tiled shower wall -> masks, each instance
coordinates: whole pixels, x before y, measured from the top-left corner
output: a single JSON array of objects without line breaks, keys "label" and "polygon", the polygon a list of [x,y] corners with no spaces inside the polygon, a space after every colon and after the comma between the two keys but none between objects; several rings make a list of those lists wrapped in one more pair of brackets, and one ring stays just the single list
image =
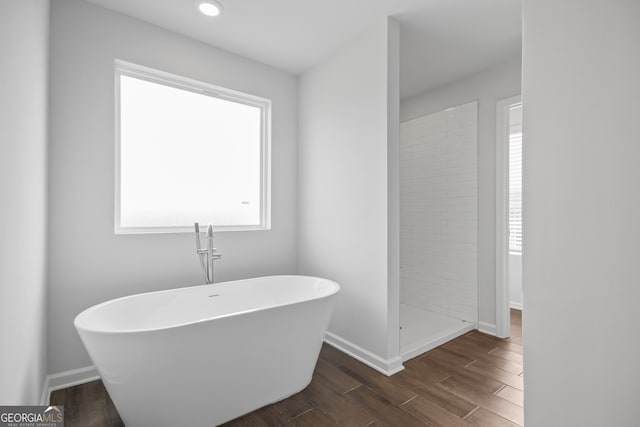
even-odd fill
[{"label": "tiled shower wall", "polygon": [[478,138],[478,105],[476,101],[401,123],[400,135],[401,217],[400,259],[401,265],[401,302],[410,305],[471,322],[477,322],[478,310],[478,160],[477,152]]}]

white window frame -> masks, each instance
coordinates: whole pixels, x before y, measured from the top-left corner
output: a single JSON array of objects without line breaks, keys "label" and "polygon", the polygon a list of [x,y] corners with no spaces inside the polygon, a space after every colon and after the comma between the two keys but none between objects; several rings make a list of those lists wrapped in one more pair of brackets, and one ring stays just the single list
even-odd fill
[{"label": "white window frame", "polygon": [[120,168],[121,152],[120,99],[120,77],[124,75],[172,87],[260,108],[261,116],[260,208],[260,225],[214,225],[214,231],[238,231],[271,230],[271,224],[271,121],[271,100],[229,89],[162,71],[116,59],[114,68],[115,88],[115,111],[114,122],[115,126],[114,191],[114,230],[116,234],[172,233],[193,232],[193,225],[158,227],[122,227],[120,214],[121,210],[121,172]]}]

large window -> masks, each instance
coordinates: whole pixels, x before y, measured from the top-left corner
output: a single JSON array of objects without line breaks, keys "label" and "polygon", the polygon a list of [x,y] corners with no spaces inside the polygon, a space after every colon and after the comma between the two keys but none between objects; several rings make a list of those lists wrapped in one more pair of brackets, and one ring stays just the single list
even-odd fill
[{"label": "large window", "polygon": [[269,195],[270,101],[265,99],[116,60],[116,152],[115,233],[135,233],[192,231],[194,222],[212,223],[217,230],[252,230],[269,228]]}]

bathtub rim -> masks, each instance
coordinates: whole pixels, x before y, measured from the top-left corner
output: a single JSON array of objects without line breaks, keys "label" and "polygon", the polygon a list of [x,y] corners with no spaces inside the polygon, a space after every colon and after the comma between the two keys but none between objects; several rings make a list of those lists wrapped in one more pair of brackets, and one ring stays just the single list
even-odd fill
[{"label": "bathtub rim", "polygon": [[[115,298],[93,305],[81,311],[74,319],[73,323],[78,333],[84,332],[96,334],[115,335],[128,334],[151,333],[206,323],[206,322],[231,318],[242,315],[257,312],[329,298],[337,294],[341,289],[340,285],[332,280],[316,276],[298,275],[270,275],[222,282],[210,284],[202,284],[148,292],[142,292]],[[290,302],[249,309],[221,315],[202,318],[195,320],[162,327],[121,330],[112,329],[108,330],[91,327],[84,326],[81,317],[87,313],[97,310],[106,305],[115,303],[122,300],[130,299],[144,295],[178,292],[188,289],[205,286],[229,284],[249,281],[266,278],[284,278],[282,277],[293,278],[318,279],[326,282],[333,287],[327,294],[294,302]]]}]

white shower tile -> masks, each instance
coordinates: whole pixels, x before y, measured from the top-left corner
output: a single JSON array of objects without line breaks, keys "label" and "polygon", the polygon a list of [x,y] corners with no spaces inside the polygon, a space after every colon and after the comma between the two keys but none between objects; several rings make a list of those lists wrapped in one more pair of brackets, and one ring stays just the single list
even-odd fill
[{"label": "white shower tile", "polygon": [[400,154],[401,168],[401,241],[400,245],[401,263],[401,300],[419,308],[474,322],[477,318],[478,197],[477,102],[472,102],[457,107],[402,123],[401,128]]}]

